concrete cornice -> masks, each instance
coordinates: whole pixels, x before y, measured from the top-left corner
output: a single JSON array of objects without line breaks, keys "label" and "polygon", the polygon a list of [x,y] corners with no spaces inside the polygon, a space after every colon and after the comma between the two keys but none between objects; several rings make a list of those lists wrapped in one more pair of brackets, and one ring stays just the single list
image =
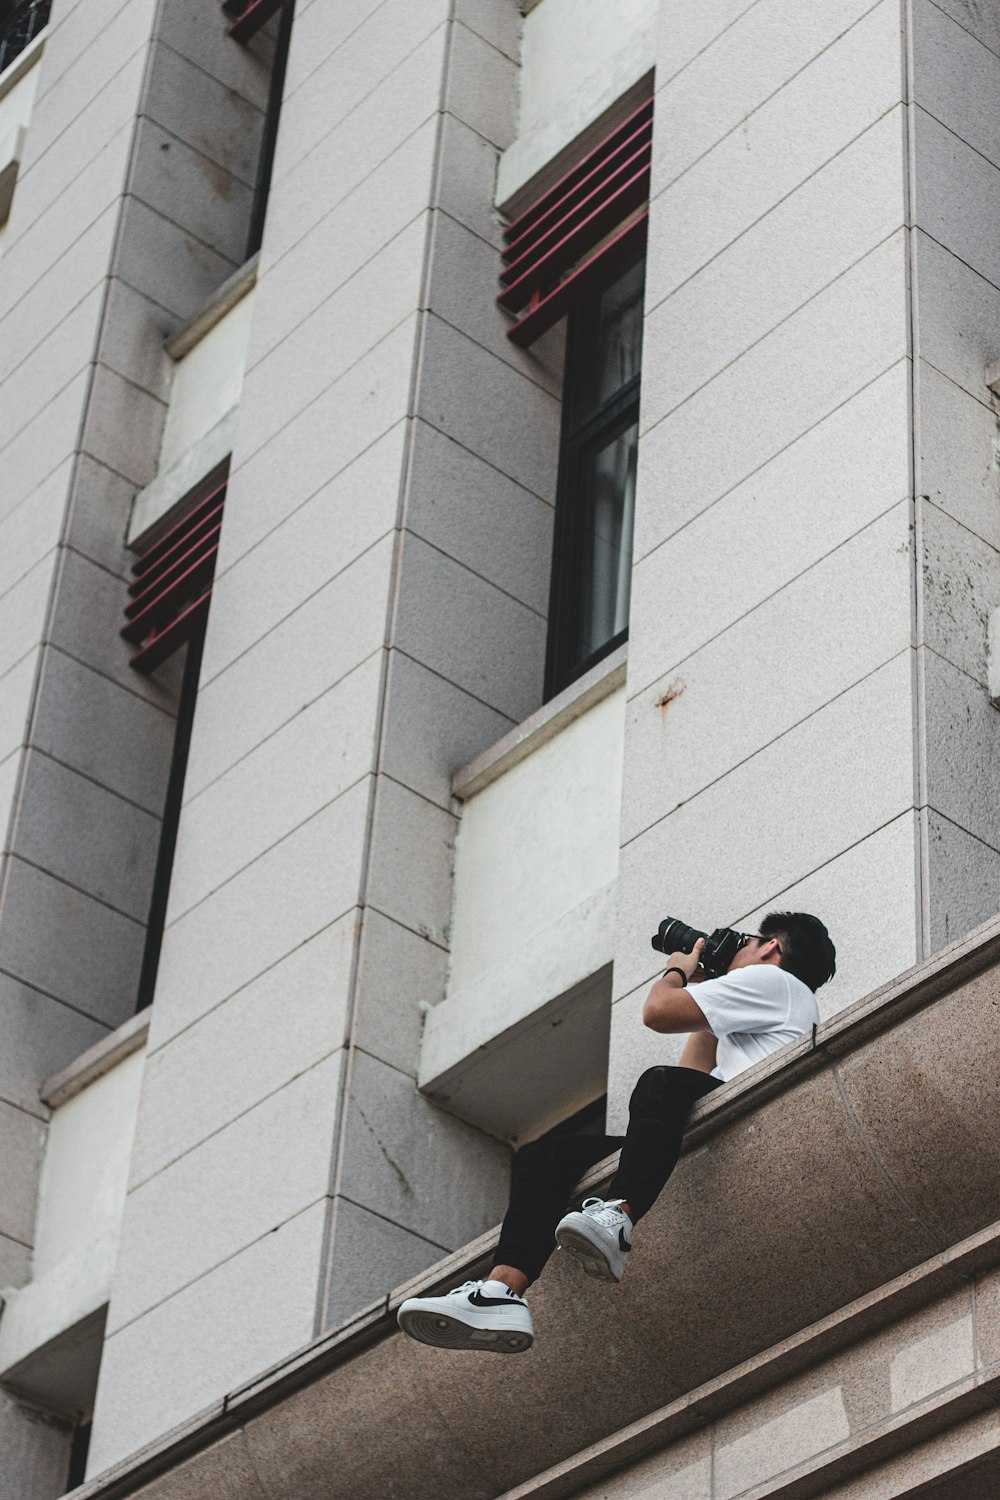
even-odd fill
[{"label": "concrete cornice", "polygon": [[[395,1331],[395,1311],[403,1297],[440,1288],[481,1270],[495,1243],[495,1232],[465,1247],[338,1329],[236,1391],[164,1439],[73,1493],[77,1500],[122,1500],[141,1491],[147,1500],[214,1493],[224,1472],[233,1500],[358,1500],[361,1495],[405,1493],[409,1500],[487,1500],[498,1495],[560,1497],[713,1417],[1000,1261],[997,1218],[1000,1098],[997,1094],[1000,919],[987,925],[819,1027],[817,1032],[716,1092],[698,1108],[682,1160],[665,1196],[644,1222],[627,1280],[615,1291],[584,1284],[556,1258],[532,1294],[539,1339],[517,1362],[448,1355],[413,1343]],[[878,1453],[913,1440],[899,1424],[879,1438]],[[982,1383],[960,1396],[970,1410],[994,1398]],[[587,1181],[597,1187],[610,1175],[611,1161],[596,1168]]]}]

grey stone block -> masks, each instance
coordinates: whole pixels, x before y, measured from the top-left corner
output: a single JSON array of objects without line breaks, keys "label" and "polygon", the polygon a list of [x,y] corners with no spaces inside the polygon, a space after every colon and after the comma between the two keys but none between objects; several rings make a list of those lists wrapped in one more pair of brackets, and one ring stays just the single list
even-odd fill
[{"label": "grey stone block", "polygon": [[437,1109],[417,1092],[412,1079],[359,1051],[353,1057],[340,1189],[344,1197],[447,1249],[456,1248],[500,1221],[506,1206],[510,1154],[508,1148]]},{"label": "grey stone block", "polygon": [[919,405],[917,494],[927,495],[934,505],[992,547],[1000,549],[1000,508],[997,503],[1000,480],[997,452],[997,415],[987,406],[971,396],[922,360],[918,367]]},{"label": "grey stone block", "polygon": [[445,945],[451,905],[451,874],[455,821],[452,815],[383,775],[377,785],[367,876],[367,903],[437,944]]},{"label": "grey stone block", "polygon": [[[903,500],[885,516],[784,587],[631,700],[626,733],[627,747],[621,838],[626,841],[695,796],[906,649],[910,645],[912,562],[909,504]],[[655,599],[644,613],[647,661],[652,659],[650,635],[655,632]],[[759,690],[762,670],[769,681],[765,694]]]},{"label": "grey stone block", "polygon": [[105,366],[98,364],[93,368],[81,445],[95,459],[111,468],[140,488],[155,478],[161,436],[166,414],[166,404]]},{"label": "grey stone block", "polygon": [[503,222],[493,203],[499,152],[492,144],[454,115],[446,112],[442,117],[440,143],[441,172],[435,204],[499,251],[503,244]]},{"label": "grey stone block", "polygon": [[0,1138],[3,1142],[3,1149],[0,1153],[0,1232],[26,1245],[33,1243],[37,1176],[40,1169],[46,1127],[38,1117],[0,1100]]},{"label": "grey stone block", "polygon": [[64,462],[76,446],[83,406],[90,379],[88,371],[82,371],[31,420],[7,446],[3,455],[5,482],[5,492],[0,503],[0,516],[5,516],[42,486],[53,472]]},{"label": "grey stone block", "polygon": [[[905,239],[902,231],[869,255],[729,367],[681,407],[647,431],[640,443],[634,554],[637,560],[764,464],[907,355]],[[719,442],[720,421],[726,428],[726,442]]]},{"label": "grey stone block", "polygon": [[658,82],[661,87],[686,66],[754,4],[756,0],[720,0],[719,4],[708,11],[695,0],[679,0],[668,11],[660,16],[657,38],[658,62]]},{"label": "grey stone block", "polygon": [[921,228],[995,286],[1000,285],[1000,250],[991,233],[991,225],[1000,206],[1000,169],[919,107],[914,113],[914,149],[919,190],[916,203],[916,222]]},{"label": "grey stone block", "polygon": [[368,783],[359,784],[166,929],[157,990],[157,1046],[251,982],[354,907],[359,895],[369,799]]},{"label": "grey stone block", "polygon": [[988,401],[985,380],[986,368],[1000,356],[1000,303],[996,287],[919,229],[913,233],[917,259],[918,308],[920,323],[922,359],[949,377],[978,401]]},{"label": "grey stone block", "polygon": [[66,544],[106,570],[130,579],[132,558],[125,550],[124,540],[135,491],[134,485],[110,468],[85,454],[77,453],[73,469],[70,508],[66,529]]},{"label": "grey stone block", "polygon": [[201,243],[238,266],[243,261],[253,197],[253,187],[191,146],[163,129],[154,119],[145,118],[139,126],[129,182],[130,190],[143,202]]},{"label": "grey stone block", "polygon": [[347,1321],[362,1308],[384,1296],[394,1287],[443,1257],[441,1247],[342,1197],[338,1197],[335,1202],[328,1282],[329,1290],[323,1327],[332,1330]]},{"label": "grey stone block", "polygon": [[383,0],[360,0],[347,13],[337,8],[300,0],[297,6],[295,31],[286,72],[286,92],[289,96],[297,90],[313,71],[330,58],[357,27],[366,22]]},{"label": "grey stone block", "polygon": [[[92,185],[110,192],[124,188],[124,176],[117,175],[123,165],[127,171],[127,156],[120,156],[120,137],[133,121],[142,83],[144,56],[136,50],[112,80],[100,88],[84,65],[74,71],[73,78],[37,98],[32,112],[25,169],[18,187],[24,186],[28,201],[24,206],[33,224],[54,209],[57,214],[60,197],[73,190],[78,178],[89,173]],[[106,147],[110,148],[101,169],[93,167]]]},{"label": "grey stone block", "polygon": [[457,0],[455,18],[503,53],[517,65],[520,61],[520,26],[517,8],[510,5],[504,0]]},{"label": "grey stone block", "polygon": [[454,773],[496,742],[514,726],[514,720],[497,712],[479,699],[401,651],[393,649],[389,658],[387,695],[388,711],[384,718],[381,767],[390,777],[446,809],[451,808],[451,781]]},{"label": "grey stone block", "polygon": [[642,406],[646,424],[671,410],[890,235],[904,220],[903,110],[901,106],[885,116],[659,304],[656,281],[647,281],[644,345],[651,353],[643,362]]},{"label": "grey stone block", "polygon": [[96,287],[73,310],[68,316],[43,338],[0,386],[0,454],[54,397],[90,364],[103,301],[102,289]]},{"label": "grey stone block", "polygon": [[995,165],[1000,165],[1000,126],[988,105],[1000,86],[1000,58],[972,35],[968,27],[943,14],[943,8],[924,0],[918,0],[912,11],[913,83],[915,96],[921,107]]},{"label": "grey stone block", "polygon": [[263,33],[249,46],[234,45],[225,26],[213,16],[212,24],[205,24],[205,12],[199,0],[172,0],[158,15],[158,38],[200,68],[221,85],[232,90],[260,111],[267,107],[270,74],[271,37]]},{"label": "grey stone block", "polygon": [[[304,236],[272,262],[265,247],[264,271],[257,285],[248,359],[248,368],[310,315],[342,284],[430,205],[438,134],[433,115],[340,200],[335,202]],[[280,213],[280,194],[270,213]]]},{"label": "grey stone block", "polygon": [[402,1072],[415,1076],[423,1018],[421,1005],[435,1004],[444,997],[447,953],[438,945],[387,917],[370,905],[364,913],[356,985],[356,1010],[353,1037],[354,1045]]},{"label": "grey stone block", "polygon": [[498,264],[496,248],[446,213],[437,212],[432,222],[429,284],[426,301],[435,314],[529,379],[536,382],[557,399],[561,397],[561,371],[550,370],[531,350],[521,351],[506,336],[511,320],[496,304]]},{"label": "grey stone block", "polygon": [[[328,133],[332,126],[373,90],[447,18],[449,8],[444,0],[430,0],[417,7],[404,0],[387,0],[358,25],[286,96],[282,111],[283,153],[294,150],[297,155],[305,155]],[[441,78],[432,74],[427,79],[427,90],[436,104],[440,98]],[[300,42],[293,34],[292,51],[296,52]]]},{"label": "grey stone block", "polygon": [[678,179],[654,198],[647,272],[649,283],[667,295],[902,99],[902,67],[898,17],[892,4],[881,4],[821,54]]},{"label": "grey stone block", "polygon": [[[0,672],[4,676],[41,642],[49,596],[52,587],[55,558],[54,552],[44,557],[13,587],[0,598]],[[25,723],[23,719],[11,727],[16,728],[19,738],[24,733]]]},{"label": "grey stone block", "polygon": [[[910,492],[908,366],[900,364],[838,408],[634,566],[631,599],[629,689],[633,696],[740,618],[864,528]],[[728,548],[751,549],[762,535],[782,536],[783,544],[764,569],[739,569],[729,575],[725,591],[717,588],[717,560]],[[809,496],[809,527],[801,526],[803,495]]]},{"label": "grey stone block", "polygon": [[[9,670],[0,680],[0,765],[21,748],[30,711],[36,673],[39,665],[39,653],[29,650],[17,665]],[[5,808],[0,816],[5,820],[9,809]]]},{"label": "grey stone block", "polygon": [[426,323],[422,376],[417,401],[417,414],[527,489],[549,502],[554,500],[558,449],[560,404],[538,386],[431,314]]},{"label": "grey stone block", "polygon": [[326,131],[311,149],[304,152],[295,133],[279,137],[277,164],[267,228],[267,259],[272,263],[305,235],[418,129],[438,112],[439,82],[444,67],[448,30],[443,21],[400,66]]},{"label": "grey stone block", "polygon": [[252,102],[205,69],[204,63],[196,65],[169,45],[159,45],[152,51],[143,104],[147,117],[252,190],[256,182],[263,114],[260,104]]},{"label": "grey stone block", "polygon": [[181,321],[190,316],[235,270],[243,255],[227,257],[134,197],[129,197],[123,207],[123,223],[113,270],[127,283]]},{"label": "grey stone block", "polygon": [[409,528],[438,550],[450,556],[543,616],[548,613],[553,515],[552,506],[434,428],[420,421],[414,424],[405,520]]},{"label": "grey stone block", "polygon": [[984,6],[977,0],[938,0],[939,8],[948,14],[962,27],[995,53],[1000,54],[1000,18],[991,7]]},{"label": "grey stone block", "polygon": [[34,1500],[35,1496],[57,1495],[64,1489],[70,1456],[72,1429],[68,1424],[40,1412],[33,1406],[22,1405],[12,1394],[0,1391],[0,1448],[6,1457],[0,1474],[0,1500]]},{"label": "grey stone block", "polygon": [[[245,470],[231,488],[236,500],[224,523],[220,560],[213,591],[216,605],[207,639],[204,672],[206,682],[217,675],[392,530],[400,508],[400,484],[406,448],[407,425],[401,420],[306,499],[293,491],[284,515],[266,515],[259,506],[249,515],[241,502],[252,481],[252,471]],[[272,529],[260,534],[269,521]]]},{"label": "grey stone block", "polygon": [[392,644],[517,723],[541,704],[546,632],[546,619],[412,534],[406,538]]},{"label": "grey stone block", "polygon": [[[235,1256],[266,1234],[273,1233],[326,1196],[341,1084],[342,1058],[335,1053],[263,1100],[140,1185],[130,1186],[122,1229],[122,1245],[107,1326],[110,1335]],[[200,1080],[201,1089],[211,1089],[219,1061]]]},{"label": "grey stone block", "polygon": [[452,30],[451,53],[445,104],[448,110],[502,150],[512,143],[516,130],[518,65],[511,57],[500,51],[477,32],[457,20]]},{"label": "grey stone block", "polygon": [[[179,841],[171,882],[171,912],[173,921],[375,769],[376,740],[382,683],[382,666],[378,652],[302,710],[184,806],[184,835]],[[244,815],[250,807],[257,809],[252,820]]]},{"label": "grey stone block", "polygon": [[1000,851],[974,837],[934,811],[929,809],[927,823],[931,951],[938,951],[995,915],[1000,904]]},{"label": "grey stone block", "polygon": [[[12,215],[4,250],[4,276],[0,291],[0,314],[4,313],[61,261],[76,239],[112,206],[116,209],[125,183],[131,130],[124,124],[100,152],[92,158],[72,182],[36,215],[32,209],[30,189],[25,192]],[[105,244],[104,271],[112,243],[110,239]],[[26,172],[20,187],[27,188],[30,174]]]},{"label": "grey stone block", "polygon": [[428,226],[426,215],[420,215],[359,269],[248,372],[240,402],[238,462],[241,466],[339,378],[350,378],[351,368],[420,306]]},{"label": "grey stone block", "polygon": [[922,652],[926,709],[926,776],[928,805],[958,827],[994,849],[1000,849],[1000,800],[997,796],[997,768],[1000,764],[1000,715],[990,704],[985,688],[932,651]]},{"label": "grey stone block", "polygon": [[[616,993],[625,994],[650,980],[657,969],[648,936],[665,907],[724,914],[713,919],[726,924],[770,901],[913,806],[912,730],[912,663],[907,650],[623,847],[615,971]],[[912,892],[912,867],[900,875]],[[871,724],[879,724],[879,736],[872,738]],[[823,786],[823,798],[817,802],[816,785]]]},{"label": "grey stone block", "polygon": [[14,857],[9,859],[5,912],[6,968],[11,975],[70,1004],[83,1013],[114,1028],[134,1012],[144,933],[142,925],[52,876]]},{"label": "grey stone block", "polygon": [[987,623],[989,615],[1000,602],[1000,552],[926,501],[922,506],[924,625],[924,638],[929,647],[979,683],[987,682]]},{"label": "grey stone block", "polygon": [[43,1082],[68,1064],[107,1034],[106,1026],[0,972],[0,1026],[6,1042],[0,1056],[0,1098],[24,1112],[43,1118],[46,1114],[38,1095]]},{"label": "grey stone block", "polygon": [[297,1349],[312,1337],[316,1307],[318,1272],[326,1213],[325,1200],[261,1239],[105,1342],[89,1466],[94,1475],[189,1417]]},{"label": "grey stone block", "polygon": [[132,1182],[142,1182],[337,1050],[344,1043],[355,942],[354,917],[348,914],[308,940],[227,1001],[160,1046],[158,1018],[154,1016],[144,1074],[142,1112],[131,1161]]},{"label": "grey stone block", "polygon": [[156,303],[116,277],[108,282],[106,293],[107,298],[97,355],[99,361],[125,379],[163,401],[168,401],[174,367],[164,348],[165,339],[177,325],[177,320]]},{"label": "grey stone block", "polygon": [[[106,274],[117,213],[117,204],[110,206],[79,234],[72,245],[72,253],[64,254],[60,261],[58,276],[39,281],[32,278],[27,289],[4,305],[5,310],[0,313],[0,370],[5,374],[15,368],[47,331],[55,327],[90,290],[101,282]],[[5,287],[9,264],[5,253]],[[30,256],[24,259],[30,265]]]},{"label": "grey stone block", "polygon": [[726,135],[746,121],[748,117],[870,9],[870,0],[837,0],[831,5],[804,9],[790,0],[767,0],[749,7],[678,75],[658,88],[656,103],[657,146],[653,180],[653,193],[675,178]]},{"label": "grey stone block", "polygon": [[[30,1247],[0,1233],[0,1286],[8,1286],[17,1288],[25,1284],[29,1278],[31,1251]],[[5,1393],[0,1396],[0,1400],[8,1399]]]},{"label": "grey stone block", "polygon": [[106,677],[54,648],[45,653],[32,730],[32,743],[42,751],[76,768],[90,778],[160,818],[175,737],[175,721],[170,713],[117,686]]},{"label": "grey stone block", "polygon": [[[393,331],[343,377],[306,406],[304,410],[246,464],[240,464],[231,480],[232,492],[239,497],[240,519],[230,544],[224,531],[220,561],[223,567],[301,504],[314,496],[407,415],[417,328],[416,317]],[[239,462],[241,437],[237,436],[236,455]],[[276,496],[285,497],[276,505]]]},{"label": "grey stone block", "polygon": [[370,657],[383,644],[393,552],[392,537],[387,537],[357,560],[214,678],[203,678],[186,784],[189,799]]},{"label": "grey stone block", "polygon": [[73,550],[65,548],[61,557],[61,566],[50,624],[49,641],[69,655],[109,677],[121,686],[171,714],[175,713],[185,653],[176,653],[151,675],[138,674],[129,664],[134,649],[119,636],[127,595],[122,581]]},{"label": "grey stone block", "polygon": [[145,923],[159,842],[160,820],[40,752],[31,750],[26,758],[12,843],[19,856],[141,923]]},{"label": "grey stone block", "polygon": [[0,524],[0,599],[23,579],[53,548],[59,540],[67,506],[67,496],[73,469],[72,459],[68,459],[43,481],[39,488],[5,516]]}]

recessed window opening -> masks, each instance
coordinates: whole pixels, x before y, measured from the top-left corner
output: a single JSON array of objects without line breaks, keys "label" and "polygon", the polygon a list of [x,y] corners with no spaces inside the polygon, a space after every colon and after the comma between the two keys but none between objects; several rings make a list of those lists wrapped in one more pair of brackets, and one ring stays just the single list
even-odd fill
[{"label": "recessed window opening", "polygon": [[52,0],[0,0],[0,72],[4,71],[41,31],[48,24]]},{"label": "recessed window opening", "polygon": [[638,423],[645,258],[641,255],[596,293],[570,310],[568,321],[562,428],[554,542],[545,697],[551,698],[627,639],[638,445]]}]

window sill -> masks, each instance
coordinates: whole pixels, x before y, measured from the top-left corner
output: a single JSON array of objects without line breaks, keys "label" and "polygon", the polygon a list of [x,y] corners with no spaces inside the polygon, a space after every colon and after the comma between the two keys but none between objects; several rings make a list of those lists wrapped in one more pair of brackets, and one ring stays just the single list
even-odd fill
[{"label": "window sill", "polygon": [[628,647],[626,642],[517,726],[493,746],[456,773],[452,782],[453,796],[462,801],[472,797],[561,732],[564,728],[625,684]]},{"label": "window sill", "polygon": [[58,1108],[115,1067],[119,1063],[146,1044],[150,1020],[149,1009],[139,1012],[84,1052],[66,1067],[46,1080],[40,1090],[40,1099],[51,1109]]},{"label": "window sill", "polygon": [[241,266],[214,291],[204,304],[167,338],[165,345],[166,352],[172,360],[178,361],[188,354],[256,284],[260,256],[258,251]]}]

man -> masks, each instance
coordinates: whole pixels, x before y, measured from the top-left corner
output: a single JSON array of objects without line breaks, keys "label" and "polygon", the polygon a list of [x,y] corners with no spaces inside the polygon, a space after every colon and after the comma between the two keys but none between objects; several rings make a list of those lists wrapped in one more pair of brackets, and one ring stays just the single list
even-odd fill
[{"label": "man", "polygon": [[[524,1295],[557,1245],[578,1260],[588,1275],[620,1282],[630,1253],[634,1226],[652,1206],[679,1158],[685,1122],[695,1101],[805,1032],[819,1020],[814,992],[835,973],[835,948],[823,923],[807,913],[772,913],[743,941],[724,975],[706,980],[700,967],[702,940],[691,953],[672,953],[665,973],[652,985],[644,1005],[643,1024],[660,1033],[689,1033],[678,1067],[656,1066],[642,1074],[630,1100],[630,1117],[626,1137],[556,1135],[540,1138],[517,1153],[512,1171],[511,1198],[489,1279],[466,1283],[443,1296],[406,1299],[398,1311],[399,1326],[413,1338],[439,1347],[511,1353],[527,1350],[533,1340],[532,1319]],[[608,1200],[589,1197],[578,1211],[560,1216],[582,1173],[620,1147],[621,1155]]]}]

